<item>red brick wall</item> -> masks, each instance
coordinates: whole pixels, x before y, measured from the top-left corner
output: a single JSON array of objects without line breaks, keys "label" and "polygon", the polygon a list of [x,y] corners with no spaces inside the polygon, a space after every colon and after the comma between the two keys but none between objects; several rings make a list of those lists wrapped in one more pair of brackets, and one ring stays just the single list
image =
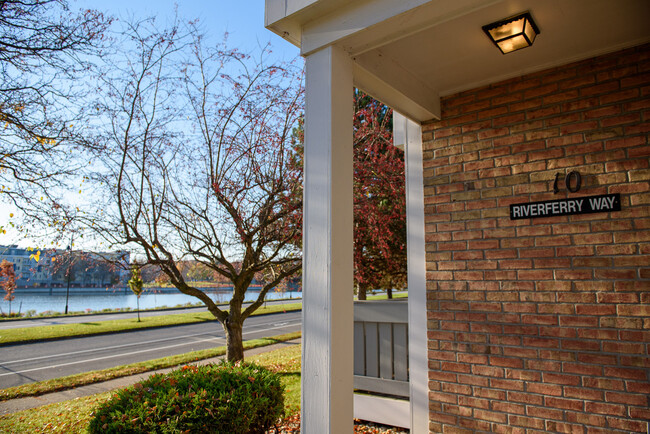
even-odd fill
[{"label": "red brick wall", "polygon": [[[644,432],[648,429],[650,381],[650,49],[647,45],[514,79],[444,98],[442,120],[423,125],[427,248],[430,426],[431,432],[485,431],[506,432]],[[595,195],[620,192],[623,206],[620,212],[515,220],[509,218],[509,204]],[[576,193],[566,191],[563,176],[574,169],[582,175],[582,189]],[[553,181],[559,172],[559,194],[553,194]]]}]

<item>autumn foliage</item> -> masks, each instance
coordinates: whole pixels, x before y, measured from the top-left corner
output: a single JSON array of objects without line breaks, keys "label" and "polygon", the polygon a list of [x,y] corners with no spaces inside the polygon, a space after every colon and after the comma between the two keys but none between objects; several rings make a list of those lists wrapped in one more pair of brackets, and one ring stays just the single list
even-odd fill
[{"label": "autumn foliage", "polygon": [[3,300],[12,301],[15,297],[13,294],[16,287],[16,277],[13,264],[7,260],[3,260],[0,264],[0,285],[6,293]]},{"label": "autumn foliage", "polygon": [[404,157],[403,151],[392,145],[392,110],[357,89],[355,93],[354,128],[354,255],[355,277],[359,299],[365,299],[366,290],[382,288],[390,291],[394,288],[403,288],[406,283],[406,223]]}]

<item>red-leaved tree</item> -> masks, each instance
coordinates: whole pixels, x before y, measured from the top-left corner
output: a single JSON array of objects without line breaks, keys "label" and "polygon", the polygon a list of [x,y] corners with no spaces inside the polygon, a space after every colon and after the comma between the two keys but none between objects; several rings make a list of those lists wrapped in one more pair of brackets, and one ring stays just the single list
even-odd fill
[{"label": "red-leaved tree", "polygon": [[7,260],[3,260],[0,264],[0,285],[5,292],[4,300],[9,301],[9,314],[11,317],[11,301],[15,300],[14,291],[16,288],[16,277],[13,264]]},{"label": "red-leaved tree", "polygon": [[406,284],[406,232],[404,152],[392,145],[392,110],[360,91],[355,89],[354,108],[354,251],[355,281],[359,299],[364,301],[368,289],[385,289],[391,298],[393,288],[403,288]]},{"label": "red-leaved tree", "polygon": [[[392,110],[363,92],[355,88],[354,97],[354,140],[354,177],[353,181],[354,211],[354,280],[359,300],[365,300],[368,289],[385,289],[392,298],[392,288],[405,288],[407,273],[406,256],[406,213],[404,152],[392,145]],[[304,133],[301,123],[294,132],[296,152],[295,166],[302,168]]]}]

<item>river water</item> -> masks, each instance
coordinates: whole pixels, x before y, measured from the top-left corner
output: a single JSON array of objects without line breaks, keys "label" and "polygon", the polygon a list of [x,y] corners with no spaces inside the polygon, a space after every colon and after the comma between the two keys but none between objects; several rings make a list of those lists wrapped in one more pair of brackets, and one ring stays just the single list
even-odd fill
[{"label": "river water", "polygon": [[[137,306],[137,297],[127,288],[115,289],[75,288],[70,291],[68,302],[68,312],[97,312],[107,309],[115,310],[129,308],[135,310]],[[38,314],[45,312],[65,312],[66,298],[65,288],[56,288],[50,293],[49,289],[44,289],[37,292],[27,292],[19,289],[14,293],[15,298],[11,303],[11,311],[16,313],[19,309],[22,313],[34,311]],[[200,303],[195,297],[188,296],[172,289],[153,288],[146,289],[140,297],[140,309],[171,307]],[[233,291],[220,289],[203,289],[215,301],[219,303],[227,303]],[[302,298],[302,293],[294,291],[278,292],[271,291],[266,296],[267,300]],[[246,295],[245,301],[254,301],[260,292],[249,289]],[[0,308],[5,314],[9,312],[9,302],[0,298]]]}]

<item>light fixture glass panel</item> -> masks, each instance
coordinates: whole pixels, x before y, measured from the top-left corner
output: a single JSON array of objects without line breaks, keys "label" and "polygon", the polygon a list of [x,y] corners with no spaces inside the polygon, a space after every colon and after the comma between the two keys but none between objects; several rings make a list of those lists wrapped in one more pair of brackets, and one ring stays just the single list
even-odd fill
[{"label": "light fixture glass panel", "polygon": [[522,33],[524,29],[525,17],[523,17],[517,20],[489,30],[492,37],[495,41],[512,36],[519,33]]},{"label": "light fixture glass panel", "polygon": [[529,21],[526,22],[525,31],[527,37],[530,42],[531,46],[532,45],[536,37],[537,33]]},{"label": "light fixture glass panel", "polygon": [[502,41],[497,42],[499,47],[504,54],[529,46],[529,43],[523,35],[519,35]]}]

